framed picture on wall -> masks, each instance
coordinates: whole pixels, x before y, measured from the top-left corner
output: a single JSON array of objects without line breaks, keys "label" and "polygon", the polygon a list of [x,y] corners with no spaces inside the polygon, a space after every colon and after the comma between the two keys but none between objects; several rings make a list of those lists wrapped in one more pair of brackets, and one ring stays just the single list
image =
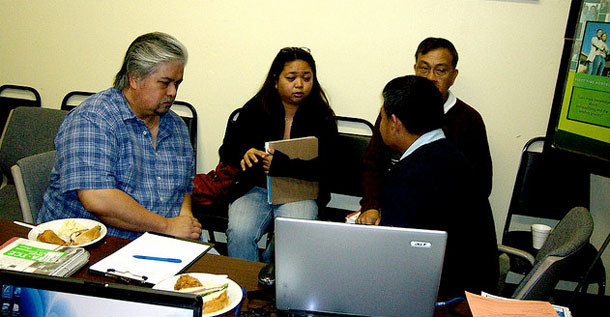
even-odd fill
[{"label": "framed picture on wall", "polygon": [[580,1],[574,0],[571,6],[566,29],[563,52],[547,132],[547,140],[544,151],[570,156],[592,172],[604,176],[609,176],[610,172],[610,118],[610,54],[608,38],[610,31],[610,22],[606,22],[607,16],[607,1],[601,0]]}]

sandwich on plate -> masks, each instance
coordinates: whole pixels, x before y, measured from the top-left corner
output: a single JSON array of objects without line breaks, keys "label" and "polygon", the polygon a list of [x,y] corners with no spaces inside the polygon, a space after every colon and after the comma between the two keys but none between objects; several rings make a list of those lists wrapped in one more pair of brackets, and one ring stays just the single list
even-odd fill
[{"label": "sandwich on plate", "polygon": [[228,283],[218,283],[218,281],[201,281],[187,274],[186,274],[179,277],[174,286],[174,290],[185,293],[195,294],[201,296],[203,300],[203,312],[204,314],[218,311],[224,309],[229,304],[229,300],[227,294]]}]

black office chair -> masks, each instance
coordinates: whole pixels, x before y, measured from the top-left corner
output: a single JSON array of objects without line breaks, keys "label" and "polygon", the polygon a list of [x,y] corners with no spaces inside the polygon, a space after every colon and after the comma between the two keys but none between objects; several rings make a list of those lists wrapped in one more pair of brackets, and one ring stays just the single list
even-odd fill
[{"label": "black office chair", "polygon": [[[560,220],[574,207],[582,207],[589,208],[590,185],[590,174],[580,169],[569,160],[535,150],[543,148],[544,137],[537,137],[527,142],[524,147],[510,203],[501,244],[523,250],[535,255],[538,251],[532,248],[532,239],[530,230],[517,230],[513,229],[516,216],[524,216],[547,219]],[[575,257],[578,261],[572,270],[561,275],[559,279],[576,282],[580,282],[583,278],[587,268],[592,264],[597,254],[596,248],[587,242]],[[606,280],[605,269],[601,261],[596,261],[594,268],[585,284],[598,284],[598,294],[604,296]],[[520,274],[526,274],[531,268],[531,264],[518,258],[510,257],[510,270]]]},{"label": "black office chair", "polygon": [[197,112],[193,105],[187,102],[183,101],[174,101],[171,109],[179,115],[183,120],[186,124],[189,132],[190,137],[190,141],[193,148],[194,158],[195,158],[194,167],[196,172],[197,150],[197,125],[198,117]]},{"label": "black office chair", "polygon": [[73,91],[66,94],[66,95],[63,99],[60,108],[62,110],[67,110],[67,111],[71,110],[76,107],[83,101],[90,96],[94,94],[93,92],[77,91]]},{"label": "black office chair", "polygon": [[[338,116],[336,117],[339,128],[338,139],[331,155],[331,174],[328,178],[330,191],[333,194],[337,194],[358,197],[362,197],[363,193],[362,182],[362,175],[363,170],[362,161],[372,135],[373,125],[366,120],[358,118]],[[345,217],[354,210],[341,209],[327,206],[319,214],[320,219],[341,222],[345,222]]]},{"label": "black office chair", "polygon": [[[41,107],[41,97],[37,90],[31,87],[15,85],[2,85],[0,88],[0,133],[1,135],[11,110],[19,106],[34,107]],[[35,99],[28,98],[28,96],[32,97]]]},{"label": "black office chair", "polygon": [[[202,230],[207,231],[209,236],[209,242],[214,243],[215,244],[215,248],[221,255],[227,255],[227,247],[225,243],[220,243],[215,239],[214,232],[226,233],[228,226],[228,202],[223,202],[218,204],[204,205],[193,202],[192,209],[193,214],[199,221],[202,225]],[[240,107],[231,113],[227,121],[225,133],[225,137],[233,131],[241,109]]]}]

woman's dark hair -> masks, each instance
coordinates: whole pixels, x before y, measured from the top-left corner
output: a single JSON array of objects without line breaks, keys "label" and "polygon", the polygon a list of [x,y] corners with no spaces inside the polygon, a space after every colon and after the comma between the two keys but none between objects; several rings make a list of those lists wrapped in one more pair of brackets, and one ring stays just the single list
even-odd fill
[{"label": "woman's dark hair", "polygon": [[303,102],[309,106],[319,107],[328,111],[332,114],[328,100],[318,80],[315,61],[307,48],[289,47],[285,47],[280,50],[274,59],[265,81],[260,89],[257,93],[254,98],[260,98],[264,109],[267,113],[271,113],[277,105],[281,105],[281,99],[275,85],[286,63],[298,60],[302,60],[308,63],[312,70],[313,76],[313,82],[311,92]]}]

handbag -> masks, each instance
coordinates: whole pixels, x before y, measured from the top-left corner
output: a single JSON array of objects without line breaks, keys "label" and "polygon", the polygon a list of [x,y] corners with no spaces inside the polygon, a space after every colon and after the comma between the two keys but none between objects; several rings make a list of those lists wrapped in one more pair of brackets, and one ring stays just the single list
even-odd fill
[{"label": "handbag", "polygon": [[215,169],[205,174],[197,174],[193,180],[194,186],[193,191],[191,196],[194,203],[204,205],[221,205],[230,203],[238,194],[235,190],[238,186],[239,183],[238,176],[240,172],[240,168],[225,163],[221,161],[216,167]]}]

